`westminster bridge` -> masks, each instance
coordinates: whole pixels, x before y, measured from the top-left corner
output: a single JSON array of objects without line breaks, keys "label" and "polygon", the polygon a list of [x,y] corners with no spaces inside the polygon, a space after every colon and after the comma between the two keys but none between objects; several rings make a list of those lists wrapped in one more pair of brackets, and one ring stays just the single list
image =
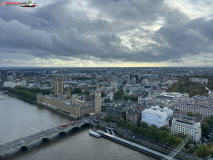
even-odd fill
[{"label": "westminster bridge", "polygon": [[10,151],[13,151],[19,149],[25,149],[30,150],[30,145],[31,145],[36,142],[41,141],[53,141],[52,137],[62,134],[69,134],[67,133],[74,129],[81,129],[81,127],[88,124],[89,125],[94,125],[92,124],[94,123],[89,120],[79,120],[74,122],[76,123],[74,124],[68,124],[65,127],[59,126],[40,132],[36,133],[37,134],[30,135],[26,137],[15,140],[2,145],[0,145],[0,158],[3,159],[4,159],[5,154]]}]

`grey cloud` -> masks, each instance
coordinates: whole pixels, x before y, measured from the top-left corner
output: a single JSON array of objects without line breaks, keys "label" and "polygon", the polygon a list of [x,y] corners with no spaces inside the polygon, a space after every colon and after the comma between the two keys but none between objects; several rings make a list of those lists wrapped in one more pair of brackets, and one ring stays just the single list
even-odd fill
[{"label": "grey cloud", "polygon": [[[113,62],[113,61],[134,62],[160,62],[164,61],[177,62],[181,62],[186,55],[200,55],[200,53],[213,53],[213,48],[211,47],[213,36],[213,20],[198,19],[192,20],[188,19],[185,15],[178,10],[173,9],[165,5],[163,0],[119,0],[113,1],[105,0],[91,0],[88,7],[98,10],[97,17],[92,19],[82,10],[65,10],[67,1],[56,2],[45,7],[36,7],[34,12],[29,12],[18,7],[11,10],[10,7],[3,7],[0,11],[1,16],[0,23],[0,52],[5,53],[4,59],[11,58],[10,54],[19,53],[23,53],[44,59],[55,58],[66,61],[76,59]],[[149,26],[155,22],[159,18],[163,18],[164,22],[163,26],[158,30],[154,32],[147,29],[143,29],[143,25]],[[122,43],[127,40],[132,48],[129,48]],[[121,34],[126,36],[128,40],[121,38]],[[148,42],[151,38],[155,43]],[[145,45],[141,41],[147,40]]]},{"label": "grey cloud", "polygon": [[121,41],[121,37],[120,39],[115,33],[110,34],[112,35],[104,34],[99,34],[98,33],[97,38],[106,45],[110,45],[108,44],[113,43],[120,44],[122,40]]},{"label": "grey cloud", "polygon": [[112,0],[91,0],[91,4],[90,2],[91,7],[95,7],[99,10],[100,14],[106,15],[112,19],[120,20],[136,24],[139,26],[139,24],[151,24],[158,19],[158,17],[163,15],[164,13],[168,8],[163,2],[165,1],[161,0],[121,0],[116,2]]}]

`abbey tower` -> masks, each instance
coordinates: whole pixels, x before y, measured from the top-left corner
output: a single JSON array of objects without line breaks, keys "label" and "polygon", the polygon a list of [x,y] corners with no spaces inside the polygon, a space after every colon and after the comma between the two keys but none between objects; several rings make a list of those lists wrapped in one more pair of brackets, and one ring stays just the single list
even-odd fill
[{"label": "abbey tower", "polygon": [[95,113],[101,113],[101,90],[100,89],[96,89],[95,92]]}]

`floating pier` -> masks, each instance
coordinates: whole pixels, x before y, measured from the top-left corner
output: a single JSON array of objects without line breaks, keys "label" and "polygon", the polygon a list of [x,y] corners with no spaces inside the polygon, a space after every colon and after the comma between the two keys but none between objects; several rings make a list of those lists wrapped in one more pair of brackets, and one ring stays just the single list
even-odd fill
[{"label": "floating pier", "polygon": [[173,160],[177,160],[175,158],[165,155],[161,153],[148,148],[132,142],[118,137],[107,133],[103,131],[99,130],[96,130],[96,132],[102,135],[102,136],[117,142],[125,145],[129,147],[143,152],[155,157],[159,159],[171,160],[175,159]]}]

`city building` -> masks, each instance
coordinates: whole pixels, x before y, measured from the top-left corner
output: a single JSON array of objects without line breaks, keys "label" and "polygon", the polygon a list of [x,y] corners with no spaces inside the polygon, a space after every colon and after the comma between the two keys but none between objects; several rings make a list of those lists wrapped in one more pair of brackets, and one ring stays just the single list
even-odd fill
[{"label": "city building", "polygon": [[84,97],[75,95],[74,93],[72,96],[72,98],[68,99],[67,98],[69,95],[58,96],[50,94],[51,95],[44,95],[40,93],[36,94],[37,103],[45,103],[52,106],[62,110],[71,114],[69,115],[74,118],[77,118],[86,114],[95,113],[100,113],[101,111],[101,98],[100,91],[98,90],[94,92],[97,95],[94,102],[87,102]]},{"label": "city building", "polygon": [[188,112],[190,112],[194,114],[199,113],[201,114],[202,118],[208,117],[213,115],[213,107],[212,109],[213,103],[213,96],[211,95],[208,96],[210,97],[201,96],[197,96],[199,95],[186,99],[183,100],[185,101],[181,101],[174,106],[174,109],[176,109],[180,111],[183,115],[187,115]]},{"label": "city building", "polygon": [[18,82],[18,83],[10,81],[11,82],[4,82],[4,85],[2,86],[6,87],[10,87],[14,88],[16,86],[24,86],[27,84],[24,82]]},{"label": "city building", "polygon": [[[113,103],[109,103],[106,109],[106,113],[111,116],[112,121],[116,122],[120,119],[118,118],[123,118],[125,120],[130,120],[132,119],[134,123],[135,122],[138,122],[138,118],[137,116],[140,115],[141,115],[141,109],[142,107],[138,105],[138,103],[137,102],[133,102],[129,100],[130,101],[114,101]],[[129,109],[130,109],[135,112],[131,115],[132,112]],[[134,116],[136,115],[136,117],[134,118],[131,117],[134,115]],[[137,110],[137,113],[134,111]],[[130,111],[129,113],[126,112]],[[139,120],[140,122],[140,118],[139,117]],[[140,117],[142,116],[138,116]],[[127,116],[129,117],[126,117]]]},{"label": "city building", "polygon": [[137,83],[136,82],[136,77],[132,77],[131,79],[133,84]]},{"label": "city building", "polygon": [[125,106],[126,105],[121,103],[117,104],[109,103],[111,104],[107,106],[106,111],[107,115],[110,115],[111,116],[111,120],[115,122],[116,122],[120,119],[118,118],[124,118],[122,119],[126,120],[126,111],[129,109]]},{"label": "city building", "polygon": [[174,117],[172,121],[171,132],[172,133],[176,135],[176,134],[181,133],[187,134],[191,135],[191,138],[195,144],[200,144],[201,138],[201,127],[200,120],[201,122],[201,117],[191,117],[180,115],[178,115]]},{"label": "city building", "polygon": [[189,78],[189,80],[193,82],[197,82],[205,85],[208,83],[208,79],[204,78]]},{"label": "city building", "polygon": [[158,106],[153,107],[153,106],[148,109],[144,109],[142,112],[142,117],[141,121],[142,121],[146,122],[150,127],[153,124],[157,126],[157,128],[159,128],[165,125],[168,126],[169,126],[169,123],[173,116],[173,112],[172,110],[167,108],[168,107],[161,108]]},{"label": "city building", "polygon": [[5,84],[3,83],[7,81],[7,70],[1,70],[1,86],[2,86]]},{"label": "city building", "polygon": [[126,121],[129,121],[138,125],[141,119],[141,107],[138,107],[134,108],[129,108],[126,112]]}]

